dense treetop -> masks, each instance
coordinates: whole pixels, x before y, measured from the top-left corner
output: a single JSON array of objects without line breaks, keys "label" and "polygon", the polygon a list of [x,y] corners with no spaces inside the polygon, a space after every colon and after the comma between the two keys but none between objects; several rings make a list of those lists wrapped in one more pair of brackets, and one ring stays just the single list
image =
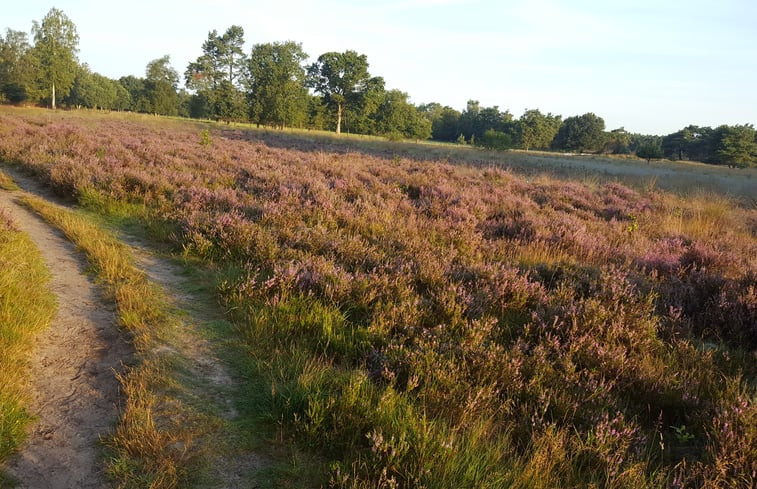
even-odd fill
[{"label": "dense treetop", "polygon": [[633,154],[649,160],[662,157],[741,167],[757,165],[757,138],[753,124],[712,127],[689,126],[664,137],[628,133],[623,127],[607,131],[603,119],[592,113],[567,117],[530,109],[517,119],[507,110],[482,106],[472,99],[462,111],[435,103],[412,105],[407,94],[399,90],[386,90],[384,78],[371,74],[367,56],[352,50],[322,53],[310,64],[301,44],[291,41],[255,44],[248,54],[244,49],[244,28],[234,24],[221,33],[212,29],[200,46],[200,55],[184,69],[184,88],[179,87],[179,75],[167,55],[149,62],[144,77],[129,75],[113,80],[94,72],[77,58],[79,37],[74,23],[60,10],[52,8],[40,22],[33,22],[31,42],[26,33],[8,28],[0,40],[0,101],[18,104],[35,104],[56,107],[61,101],[66,107],[130,111],[237,122],[249,122],[281,128],[292,127],[385,136],[391,138],[428,139],[474,145],[491,149],[549,150],[617,154]]}]

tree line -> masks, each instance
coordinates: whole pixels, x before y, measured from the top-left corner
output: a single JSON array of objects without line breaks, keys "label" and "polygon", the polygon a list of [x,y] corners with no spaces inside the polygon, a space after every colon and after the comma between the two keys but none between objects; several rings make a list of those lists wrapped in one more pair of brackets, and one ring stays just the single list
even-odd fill
[{"label": "tree line", "polygon": [[210,31],[201,46],[201,55],[186,67],[182,79],[167,55],[148,62],[143,77],[128,75],[116,80],[98,74],[77,59],[79,38],[74,23],[60,10],[53,8],[40,22],[33,22],[31,41],[25,32],[8,29],[0,39],[0,98],[7,102],[126,111],[251,123],[279,128],[292,127],[385,136],[391,139],[431,139],[494,149],[553,150],[583,153],[632,154],[648,159],[667,158],[743,167],[757,164],[757,135],[752,124],[712,127],[689,126],[665,137],[630,133],[622,128],[606,131],[604,119],[592,113],[564,118],[532,108],[516,119],[508,110],[501,111],[498,106],[484,107],[472,99],[462,111],[436,103],[412,105],[406,92],[386,88],[383,77],[370,74],[367,57],[352,50],[323,53],[311,64],[300,43],[291,41],[255,44],[249,53],[244,51],[244,28],[234,25],[222,33]]}]

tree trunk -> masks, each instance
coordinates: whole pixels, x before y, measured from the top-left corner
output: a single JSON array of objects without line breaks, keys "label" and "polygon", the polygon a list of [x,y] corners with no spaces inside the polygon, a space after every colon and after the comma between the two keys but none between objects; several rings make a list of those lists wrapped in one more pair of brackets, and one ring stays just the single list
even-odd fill
[{"label": "tree trunk", "polygon": [[342,112],[343,108],[341,102],[337,107],[337,117],[336,134],[340,134],[341,132],[341,128]]},{"label": "tree trunk", "polygon": [[55,83],[53,83],[52,86],[52,109],[55,110],[56,108],[56,100],[55,87]]}]

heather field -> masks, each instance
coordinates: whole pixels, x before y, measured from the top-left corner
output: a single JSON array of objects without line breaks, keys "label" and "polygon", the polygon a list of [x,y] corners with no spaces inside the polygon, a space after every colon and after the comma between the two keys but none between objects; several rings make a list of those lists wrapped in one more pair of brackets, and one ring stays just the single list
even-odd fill
[{"label": "heather field", "polygon": [[[307,454],[313,476],[297,481],[300,486],[352,488],[754,487],[757,482],[757,215],[747,185],[727,193],[667,193],[654,185],[627,187],[604,175],[586,178],[592,169],[584,164],[575,181],[563,167],[558,179],[536,174],[539,156],[506,156],[531,162],[526,175],[496,167],[490,153],[486,164],[464,165],[424,158],[423,144],[408,155],[355,139],[329,140],[154,118],[2,109],[0,113],[0,161],[19,167],[88,210],[143,228],[153,242],[198,262],[216,274],[218,298],[235,326],[232,342],[247,358],[236,365],[255,403],[240,411],[271,426],[272,443],[291,443]],[[283,477],[270,485],[283,488],[292,482]],[[735,173],[734,181],[751,179],[751,173]],[[448,150],[429,146],[429,156]]]}]

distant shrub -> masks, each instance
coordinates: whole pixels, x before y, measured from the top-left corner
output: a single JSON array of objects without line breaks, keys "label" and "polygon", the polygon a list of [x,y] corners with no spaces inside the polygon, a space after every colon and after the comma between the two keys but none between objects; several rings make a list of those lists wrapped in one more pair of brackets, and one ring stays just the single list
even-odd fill
[{"label": "distant shrub", "polygon": [[512,137],[508,134],[490,129],[489,128],[476,143],[477,146],[487,149],[496,150],[504,150],[513,147]]}]

